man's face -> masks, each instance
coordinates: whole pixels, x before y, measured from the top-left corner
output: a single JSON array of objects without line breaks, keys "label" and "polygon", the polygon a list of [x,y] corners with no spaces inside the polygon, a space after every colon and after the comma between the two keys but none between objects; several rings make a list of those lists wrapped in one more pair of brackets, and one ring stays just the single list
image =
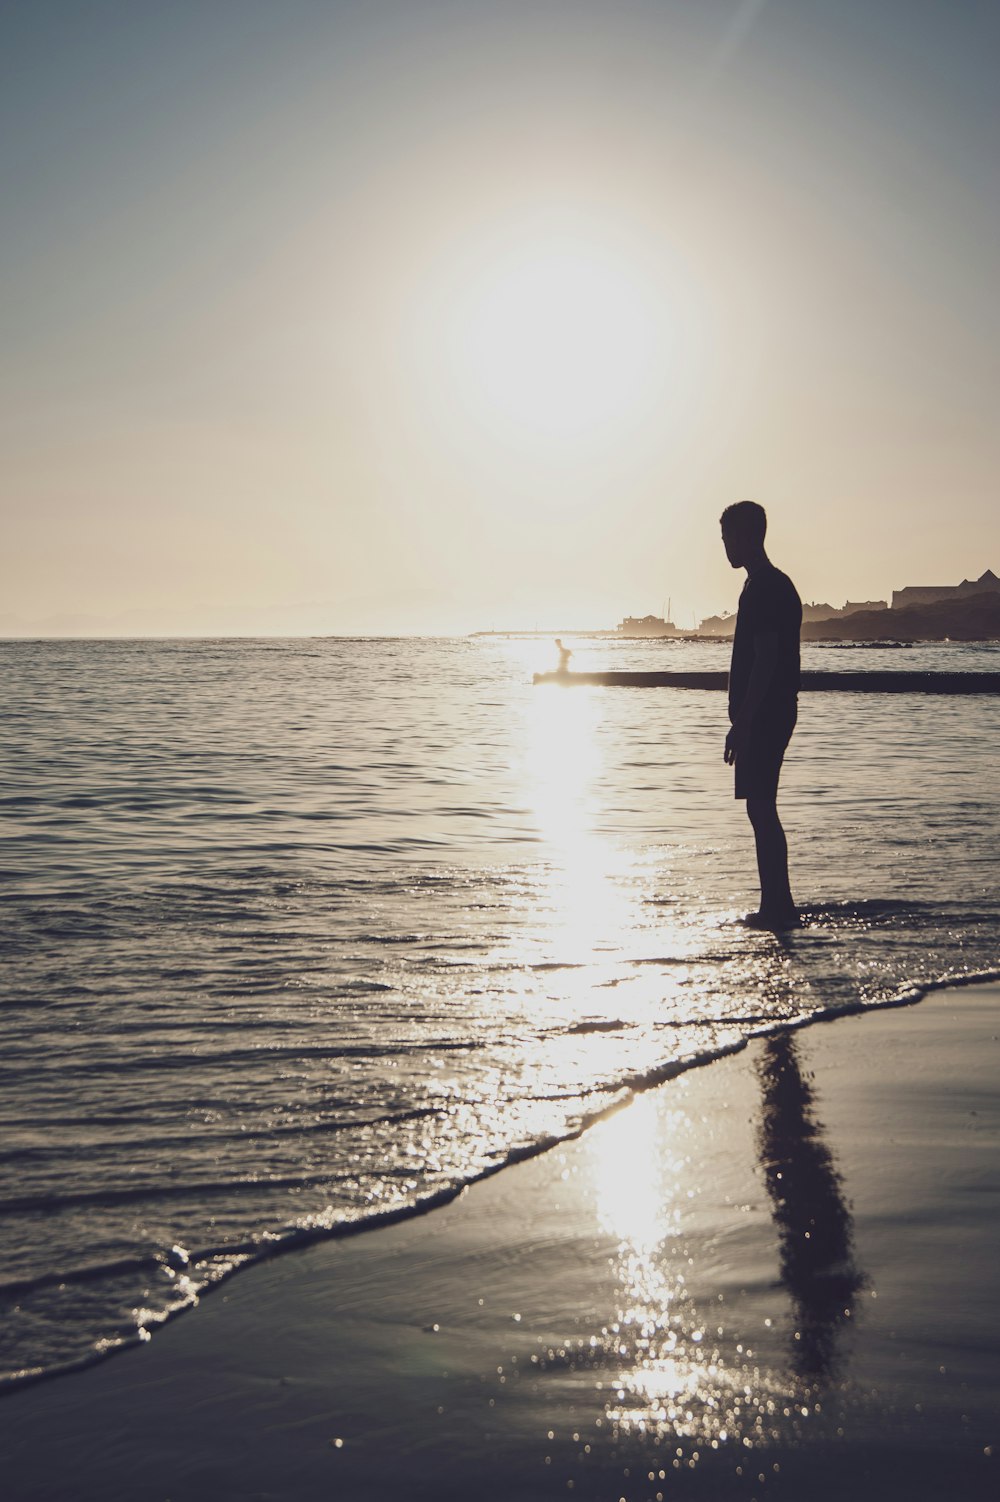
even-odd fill
[{"label": "man's face", "polygon": [[733,568],[739,568],[745,566],[745,541],[739,527],[722,527],[722,539],[728,560]]}]

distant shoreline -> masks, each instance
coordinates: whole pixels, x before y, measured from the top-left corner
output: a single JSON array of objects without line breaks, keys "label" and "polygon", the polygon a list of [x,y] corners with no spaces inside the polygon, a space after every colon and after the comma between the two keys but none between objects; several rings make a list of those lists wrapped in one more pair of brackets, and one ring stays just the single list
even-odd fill
[{"label": "distant shoreline", "polygon": [[[961,599],[883,610],[853,612],[849,615],[803,622],[801,636],[803,643],[839,645],[898,645],[964,643],[1000,641],[1000,592],[986,592]],[[625,641],[669,641],[732,642],[732,632],[705,634],[695,631],[626,633],[616,629],[543,631],[478,631],[469,634],[475,637],[519,637],[608,638]]]},{"label": "distant shoreline", "polygon": [[[511,629],[504,631],[477,631],[468,633],[469,639],[609,639],[623,642],[724,644],[732,645],[733,635],[689,633],[670,635],[630,635],[612,630],[581,631],[559,630],[544,631]],[[820,622],[802,626],[802,645],[849,649],[859,648],[907,649],[917,646],[959,646],[1000,641],[1000,634],[979,636],[940,635],[918,636],[883,635],[879,636],[850,636],[838,637],[813,635],[808,626],[827,624]]]}]

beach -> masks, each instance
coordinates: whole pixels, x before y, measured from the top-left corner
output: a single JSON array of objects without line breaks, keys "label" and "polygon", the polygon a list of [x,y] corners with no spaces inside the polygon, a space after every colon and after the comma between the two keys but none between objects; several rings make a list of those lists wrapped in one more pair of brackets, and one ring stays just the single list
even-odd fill
[{"label": "beach", "polygon": [[473,1185],[450,1206],[275,1259],[231,1280],[147,1343],[86,1371],[16,1390],[0,1406],[6,1495],[19,1499],[385,1498],[606,1499],[801,1497],[994,1497],[1000,1444],[1000,1275],[995,1249],[1000,1207],[1000,1114],[995,1083],[1000,1046],[1000,986],[969,986],[938,992],[916,1005],[874,1011],[771,1036],[647,1092],[579,1137]]}]

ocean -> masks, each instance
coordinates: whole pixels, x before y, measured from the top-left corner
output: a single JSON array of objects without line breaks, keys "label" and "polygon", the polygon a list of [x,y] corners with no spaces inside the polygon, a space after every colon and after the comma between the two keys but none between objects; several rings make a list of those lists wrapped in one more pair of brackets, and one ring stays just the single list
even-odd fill
[{"label": "ocean", "polygon": [[[722,759],[726,697],[720,693],[532,685],[532,671],[556,666],[548,639],[0,641],[0,878],[2,882],[0,1244],[0,1375],[8,1386],[92,1362],[142,1339],[232,1273],[274,1253],[443,1203],[468,1182],[578,1130],[630,1094],[780,1025],[918,997],[930,988],[1000,975],[1000,699],[804,694],[779,798],[804,929],[779,937],[738,925],[757,900],[752,835]],[[806,667],[1000,670],[1000,647],[943,644],[899,651],[805,647]],[[583,639],[572,644],[578,668],[725,668],[725,645]]]}]

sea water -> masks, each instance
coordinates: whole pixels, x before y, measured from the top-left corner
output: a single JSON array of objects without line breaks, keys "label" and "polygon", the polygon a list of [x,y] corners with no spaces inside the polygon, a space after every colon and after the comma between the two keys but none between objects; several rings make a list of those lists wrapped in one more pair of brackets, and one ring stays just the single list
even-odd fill
[{"label": "sea water", "polygon": [[[1,642],[0,825],[2,848],[0,1183],[3,1375],[8,1384],[86,1362],[142,1338],[232,1271],[304,1241],[439,1203],[475,1177],[577,1130],[629,1093],[785,1023],[919,995],[929,987],[1000,973],[1000,698],[804,694],[780,794],[803,930],[777,937],[738,925],[757,900],[752,836],[722,758],[726,700],[722,693],[532,685],[532,672],[556,666],[549,640],[454,639]],[[575,642],[574,668],[725,668],[725,646],[590,639]],[[807,668],[999,669],[1000,648],[942,645],[904,651],[804,649]]]}]

